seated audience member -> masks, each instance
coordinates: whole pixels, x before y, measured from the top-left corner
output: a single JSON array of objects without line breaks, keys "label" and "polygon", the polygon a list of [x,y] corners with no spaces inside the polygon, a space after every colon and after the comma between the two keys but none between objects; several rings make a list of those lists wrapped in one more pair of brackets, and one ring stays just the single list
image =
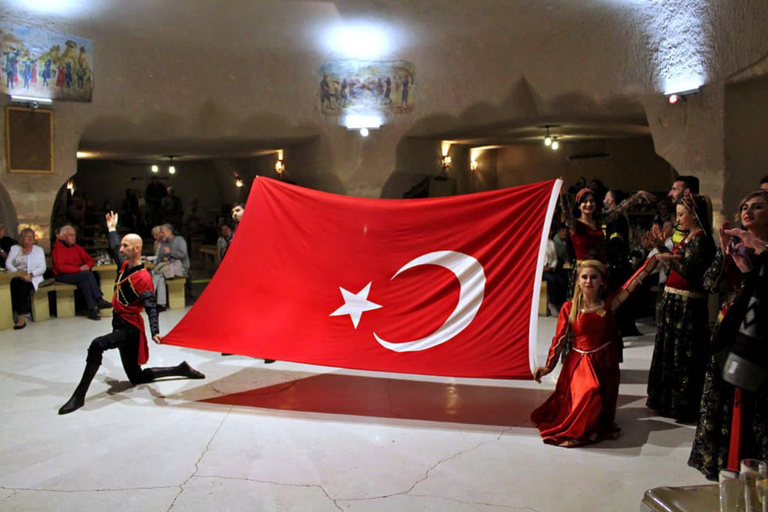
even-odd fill
[{"label": "seated audience member", "polygon": [[226,222],[220,226],[220,232],[221,236],[217,239],[216,261],[215,263],[218,268],[226,253],[232,238],[232,229]]},{"label": "seated audience member", "polygon": [[4,224],[0,224],[0,268],[6,268],[5,263],[9,253],[11,247],[17,244],[17,241],[11,237],[5,235],[6,228]]},{"label": "seated audience member", "polygon": [[552,239],[548,239],[545,251],[545,260],[542,278],[547,284],[548,316],[557,316],[559,313],[558,302],[559,290],[566,286],[561,277],[557,272],[558,264],[558,260],[555,243]]},{"label": "seated audience member", "polygon": [[151,233],[153,240],[153,254],[157,254],[159,248],[162,241],[162,232],[161,234],[162,226],[160,225],[151,228]]},{"label": "seated audience member", "polygon": [[166,196],[162,198],[161,203],[162,209],[167,212],[174,213],[183,213],[183,207],[182,200],[175,195],[175,191],[174,187],[168,187]]},{"label": "seated audience member", "polygon": [[568,226],[565,224],[559,224],[556,229],[556,231],[552,239],[555,245],[558,262],[558,265],[561,267],[567,263],[570,264],[573,259],[572,254],[572,249],[570,246],[570,241],[568,235]]},{"label": "seated audience member", "polygon": [[672,212],[672,208],[668,198],[663,198],[658,201],[657,207],[657,212],[652,222],[660,225],[667,221],[671,221],[674,223]]},{"label": "seated audience member", "polygon": [[157,250],[155,266],[152,273],[155,290],[157,297],[157,304],[160,311],[167,309],[168,303],[166,284],[166,279],[177,277],[187,276],[189,271],[190,263],[187,248],[187,244],[183,237],[175,235],[172,224],[163,224],[160,231],[162,240]]},{"label": "seated audience member", "polygon": [[136,231],[139,236],[144,240],[150,238],[152,229],[147,208],[146,205],[140,205],[139,208],[136,223]]},{"label": "seated audience member", "polygon": [[760,182],[760,189],[765,192],[768,193],[768,175],[764,177],[763,177]]},{"label": "seated audience member", "polygon": [[11,296],[13,310],[19,315],[13,330],[23,329],[26,325],[26,316],[30,311],[30,292],[37,289],[43,278],[46,268],[45,255],[43,249],[35,245],[35,235],[33,229],[27,228],[20,232],[20,244],[14,245],[10,248],[6,263],[7,270],[13,272],[19,271],[27,273],[19,277],[14,277],[11,281]]},{"label": "seated audience member", "polygon": [[567,224],[563,223],[558,225],[556,232],[552,239],[555,245],[558,263],[556,272],[561,278],[562,287],[558,288],[557,302],[555,302],[559,309],[566,300],[571,291],[567,289],[570,277],[572,273],[572,266],[575,259],[572,246],[569,237],[569,232]]},{"label": "seated audience member", "polygon": [[103,299],[103,294],[97,282],[94,273],[90,271],[94,265],[94,260],[83,248],[75,243],[76,237],[75,228],[70,225],[65,225],[60,228],[57,239],[51,252],[53,273],[57,281],[69,284],[75,284],[83,294],[88,308],[88,318],[92,320],[100,320],[99,309],[111,308],[111,304]]},{"label": "seated audience member", "polygon": [[139,211],[138,199],[136,198],[134,189],[129,188],[125,188],[125,197],[121,206],[120,211],[121,219],[124,219],[123,223],[127,228],[132,230],[135,229],[137,219]]}]

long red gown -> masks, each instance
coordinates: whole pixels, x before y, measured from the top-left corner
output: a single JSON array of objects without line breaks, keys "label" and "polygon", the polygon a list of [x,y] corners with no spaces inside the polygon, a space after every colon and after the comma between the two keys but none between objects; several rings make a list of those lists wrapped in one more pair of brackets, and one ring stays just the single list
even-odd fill
[{"label": "long red gown", "polygon": [[[533,411],[531,417],[538,427],[545,444],[577,446],[606,439],[615,439],[621,431],[614,421],[615,417],[620,379],[618,347],[614,340],[616,331],[609,297],[602,308],[593,312],[581,313],[576,321],[571,326],[573,334],[573,347],[566,357],[554,392],[542,405]],[[558,320],[557,330],[548,355],[546,366],[554,369],[561,346],[565,341],[573,302],[567,301],[561,309]]]}]

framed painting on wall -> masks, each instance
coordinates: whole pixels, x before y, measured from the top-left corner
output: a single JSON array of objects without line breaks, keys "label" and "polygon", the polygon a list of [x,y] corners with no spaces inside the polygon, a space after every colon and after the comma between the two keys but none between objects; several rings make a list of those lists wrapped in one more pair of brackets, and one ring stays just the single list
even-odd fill
[{"label": "framed painting on wall", "polygon": [[6,159],[8,173],[54,173],[53,133],[53,111],[47,110],[13,107],[7,106],[6,111]]}]

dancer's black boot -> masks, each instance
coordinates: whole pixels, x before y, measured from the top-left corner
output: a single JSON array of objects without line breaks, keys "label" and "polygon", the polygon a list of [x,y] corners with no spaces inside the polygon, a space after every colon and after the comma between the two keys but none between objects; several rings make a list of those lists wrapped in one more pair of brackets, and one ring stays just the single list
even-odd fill
[{"label": "dancer's black boot", "polygon": [[73,412],[83,406],[86,393],[91,383],[99,368],[100,364],[91,363],[87,363],[82,377],[80,382],[69,401],[59,409],[59,414],[61,415]]},{"label": "dancer's black boot", "polygon": [[152,374],[153,380],[164,377],[176,376],[185,377],[191,379],[204,379],[205,375],[194,369],[185,361],[174,367],[155,367],[149,368]]}]

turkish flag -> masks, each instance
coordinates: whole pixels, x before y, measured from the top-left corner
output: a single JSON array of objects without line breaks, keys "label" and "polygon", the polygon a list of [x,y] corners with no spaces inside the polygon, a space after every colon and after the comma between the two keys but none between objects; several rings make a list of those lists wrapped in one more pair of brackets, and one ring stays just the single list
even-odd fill
[{"label": "turkish flag", "polygon": [[246,208],[224,261],[195,305],[164,339],[164,343],[200,349],[311,364],[380,371],[466,377],[530,379],[535,362],[537,309],[546,239],[562,181],[556,180],[483,193],[432,199],[396,200],[354,198],[324,193],[260,177],[254,181]]}]

